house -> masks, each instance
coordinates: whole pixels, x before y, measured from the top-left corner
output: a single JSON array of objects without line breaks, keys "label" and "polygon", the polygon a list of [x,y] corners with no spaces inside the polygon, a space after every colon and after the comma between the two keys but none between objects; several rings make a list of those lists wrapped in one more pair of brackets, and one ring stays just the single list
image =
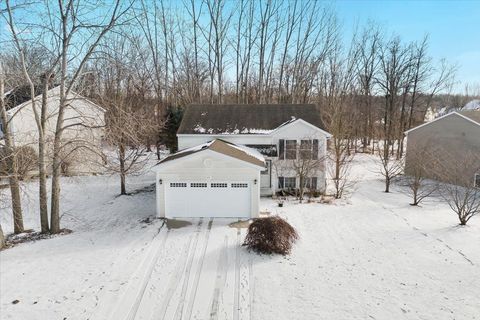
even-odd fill
[{"label": "house", "polygon": [[480,110],[469,110],[465,111],[452,112],[414,128],[406,132],[407,138],[407,144],[405,166],[405,173],[411,175],[420,167],[422,168],[422,174],[424,177],[455,184],[468,186],[475,185],[480,188]]},{"label": "house", "polygon": [[264,105],[191,105],[186,107],[177,135],[179,151],[159,162],[155,169],[157,176],[157,215],[163,217],[258,217],[260,196],[273,196],[277,191],[297,189],[301,182],[306,189],[325,191],[325,170],[327,146],[327,139],[331,136],[326,130],[316,106],[311,104],[287,105]]},{"label": "house", "polygon": [[[72,92],[67,97],[68,105],[65,110],[64,116],[62,158],[62,171],[67,174],[81,174],[101,171],[100,166],[102,160],[99,151],[102,145],[105,109],[76,93]],[[38,130],[31,102],[29,91],[24,86],[10,92],[6,95],[7,109],[7,115],[10,120],[9,127],[16,147],[29,146],[38,152]],[[59,87],[54,87],[47,92],[47,108],[46,115],[45,136],[47,147],[47,160],[51,157],[60,97],[59,92]],[[38,95],[35,97],[37,110],[40,115],[42,92],[37,90]],[[0,139],[4,134],[0,126]]]},{"label": "house", "polygon": [[261,176],[261,196],[275,195],[276,191],[286,188],[295,189],[300,185],[299,177],[293,167],[302,161],[302,154],[311,153],[311,158],[319,163],[304,183],[308,183],[310,188],[322,191],[325,189],[325,171],[327,140],[331,135],[326,131],[318,109],[313,104],[291,104],[275,105],[262,104],[258,105],[190,105],[186,109],[177,133],[178,145],[179,149],[189,148],[218,138],[237,144],[244,145],[257,150],[264,155],[266,162],[266,167]]},{"label": "house", "polygon": [[185,149],[167,157],[158,163],[154,168],[156,172],[156,183],[157,215],[163,217],[192,217],[197,216],[206,217],[242,217],[246,218],[257,217],[259,212],[260,184],[260,173],[265,167],[265,161],[262,155],[253,149],[218,139],[209,142],[190,148]]}]

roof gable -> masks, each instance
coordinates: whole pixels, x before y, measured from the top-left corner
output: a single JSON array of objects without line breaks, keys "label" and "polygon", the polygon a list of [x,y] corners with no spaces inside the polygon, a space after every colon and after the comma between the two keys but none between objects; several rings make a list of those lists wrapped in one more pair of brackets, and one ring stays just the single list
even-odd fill
[{"label": "roof gable", "polygon": [[[470,116],[465,115],[466,112],[452,112],[444,115],[433,120],[420,125],[407,131],[405,131],[405,135],[411,132],[429,125],[436,122],[452,116],[457,116],[462,118],[465,120],[480,126],[480,122],[477,121]],[[473,112],[477,112],[478,111],[474,111]],[[472,111],[470,111],[468,112],[472,112]]]},{"label": "roof gable", "polygon": [[325,127],[316,106],[312,104],[254,104],[250,105],[233,104],[229,105],[190,105],[186,107],[180,126],[177,133],[182,134],[268,134],[276,129],[297,119],[302,119],[307,122],[320,129],[324,130]]},{"label": "roof gable", "polygon": [[206,143],[190,148],[185,149],[169,156],[157,163],[157,165],[161,165],[179,159],[193,155],[206,150],[215,152],[221,155],[225,156],[262,168],[265,166],[265,161],[263,156],[257,151],[251,148],[245,146],[237,145],[220,139],[216,139]]},{"label": "roof gable", "polygon": [[[71,100],[69,103],[75,102],[75,100],[79,101],[80,100],[85,102],[89,105],[97,109],[102,112],[106,112],[106,110],[90,100],[72,91],[71,91],[67,98]],[[30,104],[31,101],[30,96],[23,96],[21,104],[12,105],[8,110],[10,113],[14,113],[19,110]],[[47,91],[47,99],[51,99],[54,98],[58,99],[60,94],[60,86],[55,86]],[[34,99],[37,101],[41,100],[43,92],[37,94]],[[14,101],[18,102],[21,100],[16,100]]]}]

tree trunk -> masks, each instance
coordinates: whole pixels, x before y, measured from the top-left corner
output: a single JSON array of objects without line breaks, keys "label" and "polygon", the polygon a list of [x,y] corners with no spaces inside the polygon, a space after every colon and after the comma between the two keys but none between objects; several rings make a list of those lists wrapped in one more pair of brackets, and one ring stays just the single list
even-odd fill
[{"label": "tree trunk", "polygon": [[44,85],[42,97],[41,124],[42,130],[39,130],[39,143],[38,141],[39,151],[38,167],[39,169],[39,201],[40,209],[41,233],[47,233],[50,231],[48,217],[48,204],[47,181],[45,145],[45,140],[44,136],[46,119],[47,97],[48,85],[49,77],[46,76],[44,80]]},{"label": "tree trunk", "polygon": [[50,232],[55,234],[60,232],[60,180],[61,170],[61,162],[59,158],[58,149],[54,147],[53,169],[52,172],[51,197],[51,211]]},{"label": "tree trunk", "polygon": [[9,120],[6,111],[6,107],[4,99],[4,89],[3,70],[0,69],[0,120],[3,126],[4,142],[6,153],[7,164],[9,171],[9,183],[12,201],[12,207],[14,226],[14,234],[22,233],[24,230],[22,212],[19,181],[18,181],[16,164],[17,165],[13,139],[9,124]]},{"label": "tree trunk", "polygon": [[51,211],[50,232],[55,234],[60,232],[60,194],[61,190],[60,187],[61,167],[62,161],[60,152],[61,146],[62,127],[64,115],[64,111],[66,106],[66,99],[64,91],[64,86],[65,85],[61,84],[60,97],[60,103],[55,133],[53,150],[52,173],[51,196]]},{"label": "tree trunk", "polygon": [[386,177],[385,182],[385,193],[389,193],[390,187],[390,178]]},{"label": "tree trunk", "polygon": [[127,194],[126,189],[126,182],[125,163],[125,149],[123,145],[120,145],[119,148],[120,171],[121,189],[121,195],[125,195]]},{"label": "tree trunk", "polygon": [[0,250],[4,248],[5,246],[5,239],[2,227],[1,226],[0,224]]},{"label": "tree trunk", "polygon": [[[11,175],[9,179],[11,195],[12,197],[12,205],[14,224],[14,233],[17,234],[24,232],[23,218],[22,214],[22,210],[20,196],[20,188],[18,179],[16,175],[16,166],[17,165],[13,164],[13,172],[9,175]],[[16,162],[13,158],[10,162]]]}]

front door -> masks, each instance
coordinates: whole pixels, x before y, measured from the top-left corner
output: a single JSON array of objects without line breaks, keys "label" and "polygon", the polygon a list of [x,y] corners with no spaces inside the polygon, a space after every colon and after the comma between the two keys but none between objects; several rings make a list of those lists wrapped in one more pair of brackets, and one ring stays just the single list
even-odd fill
[{"label": "front door", "polygon": [[266,162],[266,168],[265,170],[261,172],[260,187],[263,188],[267,188],[267,189],[271,188],[271,171],[272,161],[268,159],[264,162]]}]

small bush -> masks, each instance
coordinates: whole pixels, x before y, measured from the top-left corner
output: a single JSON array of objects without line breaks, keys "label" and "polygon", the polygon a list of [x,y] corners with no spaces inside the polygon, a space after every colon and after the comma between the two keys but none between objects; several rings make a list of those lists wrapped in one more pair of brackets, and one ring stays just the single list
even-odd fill
[{"label": "small bush", "polygon": [[[20,146],[15,149],[16,159],[17,175],[21,181],[22,180],[26,179],[31,172],[37,169],[38,163],[38,156],[34,148],[30,146]],[[9,176],[11,173],[8,166],[6,153],[3,147],[0,151],[0,176]]]},{"label": "small bush", "polygon": [[35,171],[38,167],[38,163],[39,159],[37,153],[33,147],[27,146],[18,147],[17,160],[17,168],[20,179],[26,179],[31,171]]},{"label": "small bush", "polygon": [[248,228],[248,232],[243,245],[247,246],[248,250],[252,250],[258,253],[267,254],[277,254],[286,255],[290,253],[293,245],[299,237],[295,229],[287,222],[283,219],[277,216],[273,216],[271,217],[254,219]]}]

